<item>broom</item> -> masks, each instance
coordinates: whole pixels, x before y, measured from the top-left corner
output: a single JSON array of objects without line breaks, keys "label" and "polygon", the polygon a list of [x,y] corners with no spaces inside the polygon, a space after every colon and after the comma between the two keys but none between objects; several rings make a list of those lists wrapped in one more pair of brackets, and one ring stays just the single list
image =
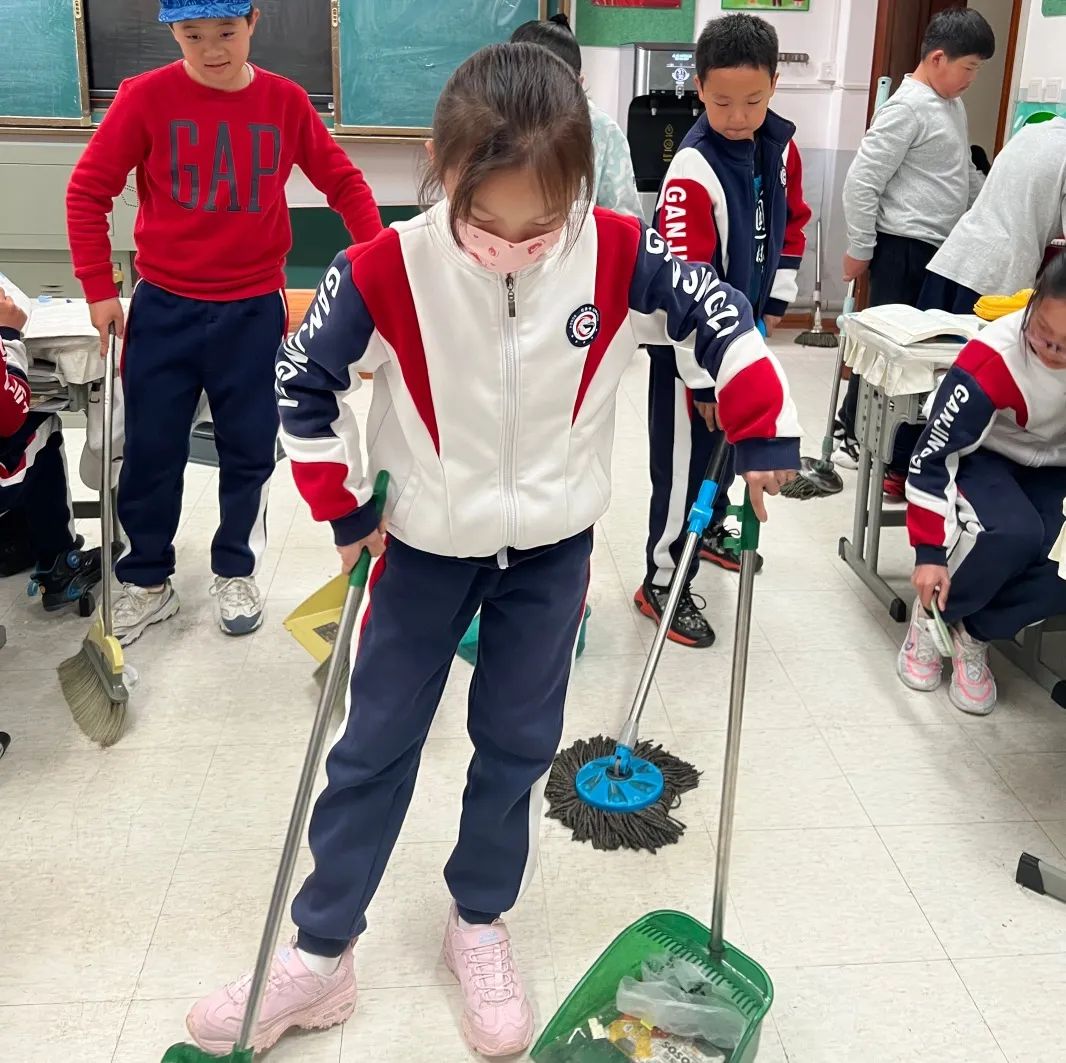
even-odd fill
[{"label": "broom", "polygon": [[822,305],[822,224],[819,218],[816,229],[816,248],[814,306],[813,324],[811,330],[801,333],[796,340],[797,345],[810,347],[831,348],[839,346],[839,339],[836,334],[825,331],[823,326]]},{"label": "broom", "polygon": [[629,714],[617,741],[602,735],[575,743],[556,755],[545,790],[550,816],[571,830],[575,841],[587,841],[600,850],[630,849],[657,852],[662,846],[677,843],[687,826],[673,815],[682,795],[698,786],[700,774],[693,766],[649,741],[638,741],[639,724],[691,564],[701,538],[712,518],[714,503],[730,447],[723,433],[715,448],[690,515],[686,541],[670,585],[669,594]]},{"label": "broom", "polygon": [[116,359],[116,334],[112,325],[105,361],[103,400],[103,446],[100,500],[102,531],[101,557],[102,579],[101,604],[78,654],[58,665],[58,676],[63,695],[75,721],[88,738],[105,748],[116,743],[125,731],[129,694],[123,675],[124,657],[122,648],[113,634],[112,571],[113,544],[112,471],[114,387],[114,375]]},{"label": "broom", "polygon": [[[843,488],[843,482],[832,461],[832,455],[835,442],[834,435],[840,386],[844,367],[845,348],[841,345],[832,379],[826,429],[823,439],[820,458],[802,457],[799,475],[783,487],[781,493],[784,497],[796,500],[808,500],[839,494]],[[839,325],[847,315],[854,312],[855,302],[855,282],[851,281],[843,310],[838,320]]]}]

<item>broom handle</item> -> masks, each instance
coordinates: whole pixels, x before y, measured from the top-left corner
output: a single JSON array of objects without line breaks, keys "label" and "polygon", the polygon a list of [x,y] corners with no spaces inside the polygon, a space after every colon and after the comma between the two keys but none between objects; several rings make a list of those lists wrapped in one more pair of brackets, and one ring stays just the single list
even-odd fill
[{"label": "broom handle", "polygon": [[710,949],[713,956],[720,957],[724,946],[724,923],[727,901],[744,705],[747,669],[759,527],[746,491],[743,506],[740,510],[741,524],[740,540],[741,564],[732,670],[728,724],[719,823]]},{"label": "broom handle", "polygon": [[701,537],[711,519],[714,502],[721,487],[719,483],[728,457],[729,445],[723,430],[709,460],[697,499],[690,512],[689,527],[681,557],[674,571],[666,604],[659,622],[649,655],[643,670],[629,715],[619,735],[618,744],[632,751],[637,742],[640,722],[655,675],[681,595],[686,585],[688,573]]},{"label": "broom handle", "polygon": [[[260,944],[236,1051],[244,1051],[249,1048],[260,1009],[287,897],[304,831],[319,763],[331,723],[335,703],[343,681],[347,679],[350,665],[349,653],[358,614],[367,583],[371,562],[370,552],[364,550],[351,572],[336,636],[304,760]],[[380,515],[384,511],[389,475],[383,470],[376,477],[373,500]]]},{"label": "broom handle", "polygon": [[342,652],[351,644],[360,605],[363,597],[370,560],[365,550],[351,575],[343,607],[337,636],[311,732],[264,927],[239,1039],[235,1051],[248,1050],[258,1016],[303,834],[319,763],[331,722],[334,703],[349,669],[348,652]]},{"label": "broom handle", "polygon": [[113,452],[114,380],[116,365],[116,330],[113,323],[109,330],[109,340],[105,356],[103,391],[103,429],[100,503],[102,532],[101,554],[102,572],[101,618],[105,637],[113,637],[113,597],[112,580],[114,529],[112,469]]}]

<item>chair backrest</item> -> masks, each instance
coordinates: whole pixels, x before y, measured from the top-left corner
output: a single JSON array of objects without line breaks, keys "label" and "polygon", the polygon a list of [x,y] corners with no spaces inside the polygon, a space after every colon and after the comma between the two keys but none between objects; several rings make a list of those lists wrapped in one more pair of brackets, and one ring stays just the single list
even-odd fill
[{"label": "chair backrest", "polygon": [[316,293],[315,289],[285,289],[285,297],[288,309],[288,322],[287,331],[291,334],[301,323]]}]

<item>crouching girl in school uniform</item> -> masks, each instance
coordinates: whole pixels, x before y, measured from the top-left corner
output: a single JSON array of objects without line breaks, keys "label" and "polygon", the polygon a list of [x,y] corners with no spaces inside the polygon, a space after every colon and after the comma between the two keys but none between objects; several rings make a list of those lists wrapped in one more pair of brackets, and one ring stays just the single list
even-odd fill
[{"label": "crouching girl in school uniform", "polygon": [[[478,659],[470,688],[468,726],[475,750],[467,775],[459,839],[443,873],[453,902],[444,922],[444,959],[461,986],[463,1035],[478,1052],[491,1056],[519,1053],[532,1041],[534,1019],[502,915],[513,908],[534,872],[544,784],[560,740],[571,665],[587,590],[593,526],[609,506],[616,395],[636,347],[649,342],[686,345],[689,386],[717,385],[721,416],[761,517],[764,492],[775,493],[797,465],[799,426],[783,373],[756,330],[749,305],[707,267],[673,260],[660,236],[635,219],[589,208],[594,168],[588,104],[575,71],[539,45],[507,44],[480,50],[453,75],[436,106],[427,194],[441,186],[446,200],[334,260],[304,325],[278,354],[277,387],[285,445],[298,486],[318,520],[329,520],[346,570],[365,548],[379,557],[372,573],[368,616],[355,656],[347,727],[327,758],[328,783],[313,812],[308,837],[316,865],[292,905],[297,941],[277,953],[253,1043],[262,1051],[291,1027],[322,1028],[348,1019],[357,1003],[352,954],[409,806],[422,749],[459,642],[479,607],[482,616]],[[201,1047],[226,1052],[238,1034],[249,984],[245,978],[193,1006],[188,1028]],[[362,468],[356,419],[347,401],[362,371],[375,374],[368,428],[369,469]],[[381,468],[392,474],[384,540],[371,499],[371,484]]]},{"label": "crouching girl in school uniform", "polygon": [[907,483],[908,526],[917,561],[912,580],[918,592],[911,623],[898,659],[898,673],[905,684],[915,690],[934,690],[941,681],[942,660],[933,640],[929,610],[934,596],[954,636],[950,700],[962,711],[983,716],[996,705],[996,684],[988,662],[988,642],[1012,638],[1024,627],[1066,612],[1066,584],[1048,554],[1061,532],[1066,491],[1066,255],[1051,261],[1040,277],[1028,308],[991,324],[964,348],[941,384],[926,427],[910,461]]}]

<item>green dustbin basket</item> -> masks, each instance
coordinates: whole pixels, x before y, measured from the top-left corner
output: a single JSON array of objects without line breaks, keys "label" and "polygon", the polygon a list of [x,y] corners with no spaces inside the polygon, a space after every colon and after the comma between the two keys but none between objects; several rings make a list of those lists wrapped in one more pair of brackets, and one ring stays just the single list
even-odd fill
[{"label": "green dustbin basket", "polygon": [[545,1029],[531,1053],[535,1061],[552,1044],[567,1036],[589,1018],[613,1006],[619,981],[628,976],[639,978],[643,961],[668,952],[699,965],[720,992],[721,998],[732,1003],[736,1010],[746,1021],[745,1031],[730,1058],[730,1063],[751,1063],[757,1056],[762,1023],[772,1004],[773,986],[768,974],[758,963],[726,943],[721,956],[712,956],[709,950],[710,930],[695,919],[677,911],[657,911],[645,915],[619,935],[570,994]]},{"label": "green dustbin basket", "polygon": [[719,824],[712,929],[689,916],[675,911],[657,911],[647,914],[621,933],[600,957],[555,1014],[530,1053],[535,1061],[546,1055],[548,1049],[595,1016],[614,1006],[618,985],[626,976],[640,978],[644,961],[670,953],[698,965],[707,975],[714,994],[731,1005],[745,1021],[744,1032],[729,1058],[729,1063],[751,1063],[757,1056],[762,1024],[773,1002],[773,985],[767,973],[757,962],[724,940],[723,933],[731,852],[747,664],[759,530],[747,493],[742,507],[729,507],[729,514],[742,518],[740,536],[732,543],[742,551],[728,727]]}]

